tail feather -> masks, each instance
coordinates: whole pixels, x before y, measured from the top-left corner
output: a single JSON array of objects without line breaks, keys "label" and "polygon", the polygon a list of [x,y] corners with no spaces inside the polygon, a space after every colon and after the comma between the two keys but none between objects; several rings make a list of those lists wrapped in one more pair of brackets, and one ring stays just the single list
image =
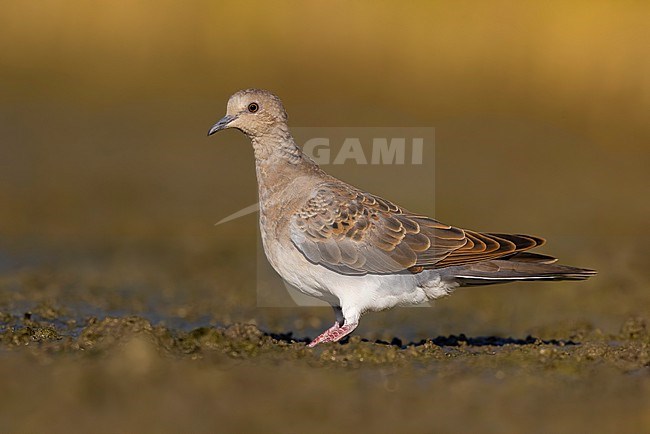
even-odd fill
[{"label": "tail feather", "polygon": [[463,266],[454,271],[453,278],[463,285],[480,285],[500,283],[515,281],[560,280],[584,280],[596,274],[594,270],[563,265],[555,264],[556,259],[550,256],[526,252],[522,252],[505,259],[491,260]]},{"label": "tail feather", "polygon": [[558,259],[552,256],[529,252],[518,252],[508,257],[500,258],[506,260],[518,262],[529,262],[549,264],[555,263]]}]

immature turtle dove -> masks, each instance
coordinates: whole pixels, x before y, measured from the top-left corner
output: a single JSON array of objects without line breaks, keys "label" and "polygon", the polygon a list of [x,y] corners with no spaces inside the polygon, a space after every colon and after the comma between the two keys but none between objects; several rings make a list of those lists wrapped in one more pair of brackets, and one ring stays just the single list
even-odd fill
[{"label": "immature turtle dove", "polygon": [[264,251],[271,265],[283,279],[304,293],[328,302],[334,308],[336,323],[308,345],[337,341],[352,332],[365,312],[383,310],[401,305],[417,304],[447,295],[459,286],[491,284],[523,280],[583,280],[596,273],[591,270],[555,264],[556,258],[526,251],[544,244],[544,239],[529,235],[475,232],[447,225],[421,214],[411,212],[387,200],[354,187],[327,174],[296,145],[287,125],[287,115],[279,98],[266,90],[249,89],[236,92],[228,101],[226,115],[209,130],[208,136],[227,128],[238,129],[248,136],[253,145],[259,194],[260,228]]}]

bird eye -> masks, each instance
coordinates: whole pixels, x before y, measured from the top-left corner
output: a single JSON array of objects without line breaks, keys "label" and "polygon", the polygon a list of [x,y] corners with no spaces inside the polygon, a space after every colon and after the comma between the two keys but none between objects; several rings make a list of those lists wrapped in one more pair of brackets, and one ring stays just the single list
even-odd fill
[{"label": "bird eye", "polygon": [[247,108],[247,110],[251,113],[256,113],[259,109],[259,107],[257,103],[250,103]]}]

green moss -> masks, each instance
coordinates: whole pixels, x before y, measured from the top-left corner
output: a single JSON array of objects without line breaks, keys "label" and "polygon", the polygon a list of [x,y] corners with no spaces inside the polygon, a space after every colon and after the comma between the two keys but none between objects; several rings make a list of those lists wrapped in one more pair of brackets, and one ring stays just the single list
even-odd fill
[{"label": "green moss", "polygon": [[434,367],[445,375],[455,375],[470,370],[496,373],[506,370],[521,372],[554,372],[560,375],[579,377],[594,367],[607,366],[620,372],[634,371],[650,365],[650,341],[645,321],[641,318],[631,318],[625,321],[618,335],[608,336],[587,324],[561,325],[557,330],[547,329],[546,335],[554,335],[560,339],[545,341],[531,337],[525,339],[479,338],[468,338],[463,335],[444,337],[406,344],[395,338],[392,342],[371,342],[354,335],[344,343],[323,344],[313,349],[307,348],[305,343],[294,340],[291,335],[270,335],[253,324],[236,323],[226,327],[198,327],[186,332],[171,329],[163,325],[153,326],[150,321],[138,316],[122,317],[88,318],[80,329],[76,320],[32,314],[20,317],[0,312],[0,344],[8,348],[28,346],[45,353],[109,355],[136,336],[150,343],[159,353],[178,359],[243,360],[253,363],[302,363],[307,365],[358,370],[370,366],[386,366],[425,370]]}]

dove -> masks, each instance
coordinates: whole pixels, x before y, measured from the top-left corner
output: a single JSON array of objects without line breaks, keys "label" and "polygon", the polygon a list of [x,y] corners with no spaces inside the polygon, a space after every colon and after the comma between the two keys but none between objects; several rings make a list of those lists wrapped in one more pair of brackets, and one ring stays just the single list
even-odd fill
[{"label": "dove", "polygon": [[420,213],[410,211],[388,200],[353,186],[328,174],[303,152],[292,137],[287,121],[287,114],[280,99],[268,90],[247,89],[236,92],[229,98],[225,116],[209,129],[208,136],[225,129],[238,129],[250,139],[254,153],[259,199],[259,224],[264,252],[273,269],[287,282],[305,294],[327,302],[333,307],[335,324],[310,342],[309,347],[328,342],[336,342],[354,331],[364,313],[384,310],[398,306],[419,304],[451,294],[457,287],[485,285],[518,281],[583,280],[595,274],[593,270],[557,264],[555,257],[528,251],[545,243],[544,239],[531,235],[479,232],[448,225]]}]

